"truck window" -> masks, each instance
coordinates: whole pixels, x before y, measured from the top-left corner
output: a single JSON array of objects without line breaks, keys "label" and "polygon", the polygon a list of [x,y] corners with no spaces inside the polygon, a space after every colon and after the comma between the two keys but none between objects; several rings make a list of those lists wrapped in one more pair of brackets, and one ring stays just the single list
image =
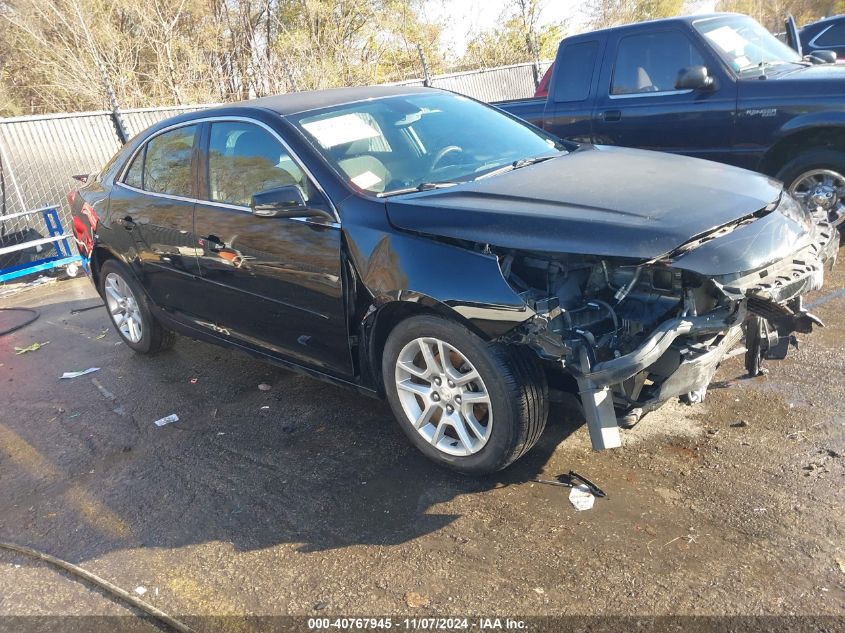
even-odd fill
[{"label": "truck window", "polygon": [[598,41],[587,41],[566,46],[557,60],[554,93],[553,97],[555,102],[571,102],[582,101],[588,98],[593,75],[598,48]]},{"label": "truck window", "polygon": [[611,91],[611,95],[626,95],[673,91],[680,71],[685,67],[705,65],[702,57],[690,40],[680,31],[667,31],[656,33],[631,35],[620,39],[615,60]]}]

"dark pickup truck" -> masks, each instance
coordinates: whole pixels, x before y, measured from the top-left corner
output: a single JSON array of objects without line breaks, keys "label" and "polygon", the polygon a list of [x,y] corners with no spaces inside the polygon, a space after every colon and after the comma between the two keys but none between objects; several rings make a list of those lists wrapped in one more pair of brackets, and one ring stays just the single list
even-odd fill
[{"label": "dark pickup truck", "polygon": [[[564,39],[560,44],[546,98],[501,102],[494,105],[563,139],[679,153],[743,167],[770,175],[784,182],[791,193],[812,211],[825,211],[831,224],[840,224],[845,218],[845,67],[814,57],[805,59],[749,17],[736,14],[712,14],[658,20],[591,32]],[[609,187],[615,174],[607,174]]]}]

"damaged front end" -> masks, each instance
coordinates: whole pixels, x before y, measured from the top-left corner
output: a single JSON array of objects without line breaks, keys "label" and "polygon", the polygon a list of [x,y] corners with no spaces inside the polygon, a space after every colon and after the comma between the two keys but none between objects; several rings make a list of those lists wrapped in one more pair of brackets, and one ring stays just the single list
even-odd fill
[{"label": "damaged front end", "polygon": [[503,276],[537,314],[509,334],[510,341],[532,347],[540,357],[569,373],[576,381],[595,450],[620,446],[619,425],[630,426],[646,413],[675,396],[689,403],[701,402],[720,363],[746,337],[746,366],[751,376],[760,373],[763,358],[784,358],[795,332],[808,332],[821,322],[802,308],[802,294],[821,287],[825,268],[834,265],[840,235],[828,223],[811,220],[785,193],[781,200],[745,218],[700,235],[666,255],[646,261],[623,257],[527,253],[510,251],[498,253]]}]

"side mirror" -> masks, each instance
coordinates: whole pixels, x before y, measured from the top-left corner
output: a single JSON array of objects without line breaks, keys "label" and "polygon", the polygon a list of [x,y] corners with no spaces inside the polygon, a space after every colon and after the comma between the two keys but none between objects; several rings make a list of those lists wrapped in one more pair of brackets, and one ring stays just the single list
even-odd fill
[{"label": "side mirror", "polygon": [[299,217],[322,217],[333,220],[332,216],[323,210],[308,207],[307,202],[300,188],[295,185],[289,185],[254,194],[251,199],[250,207],[254,215],[264,217],[292,218]]},{"label": "side mirror", "polygon": [[679,72],[675,87],[678,90],[712,90],[715,86],[715,82],[713,77],[709,76],[708,69],[704,66],[692,66],[684,68]]},{"label": "side mirror", "polygon": [[825,50],[816,50],[809,54],[804,58],[814,64],[833,64],[837,62],[837,54],[835,51]]}]

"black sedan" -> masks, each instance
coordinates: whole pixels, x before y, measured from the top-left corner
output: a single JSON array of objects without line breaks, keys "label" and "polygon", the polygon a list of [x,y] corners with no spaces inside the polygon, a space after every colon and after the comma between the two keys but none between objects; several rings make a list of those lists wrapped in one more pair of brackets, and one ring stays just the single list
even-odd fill
[{"label": "black sedan", "polygon": [[807,213],[771,179],[717,163],[644,151],[567,144],[496,109],[453,94],[422,88],[395,87],[346,89],[272,97],[183,115],[160,123],[131,140],[100,173],[70,195],[77,241],[90,263],[90,273],[124,342],[139,353],[156,353],[173,344],[174,332],[249,352],[258,357],[378,397],[386,397],[407,436],[427,457],[459,471],[477,474],[504,468],[533,447],[546,423],[550,390],[575,390],[581,399],[595,449],[620,446],[619,424],[630,424],[671,397],[700,402],[720,361],[745,335],[747,369],[755,375],[765,357],[784,357],[793,331],[808,332],[818,320],[802,309],[801,293],[821,287],[825,266],[833,263],[840,236],[822,218]]}]

